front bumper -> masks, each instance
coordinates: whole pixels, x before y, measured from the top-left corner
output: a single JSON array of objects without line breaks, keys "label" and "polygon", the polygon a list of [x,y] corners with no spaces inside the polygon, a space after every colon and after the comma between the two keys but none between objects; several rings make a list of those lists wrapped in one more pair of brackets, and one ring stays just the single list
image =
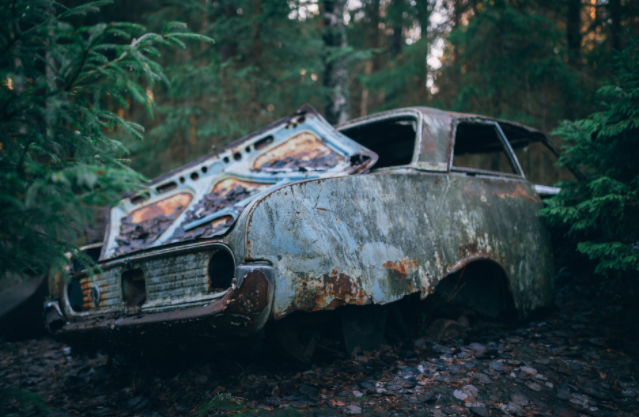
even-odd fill
[{"label": "front bumper", "polygon": [[228,344],[224,337],[232,339],[243,338],[258,333],[264,326],[270,315],[274,290],[274,272],[272,267],[266,264],[238,265],[232,287],[222,297],[202,306],[155,313],[143,313],[130,316],[103,316],[67,321],[63,315],[57,302],[46,302],[44,312],[45,324],[56,335],[66,340],[92,344],[118,340],[129,345],[138,342],[159,339],[163,345],[173,342],[185,342],[184,338],[180,337],[214,339],[216,344]]}]

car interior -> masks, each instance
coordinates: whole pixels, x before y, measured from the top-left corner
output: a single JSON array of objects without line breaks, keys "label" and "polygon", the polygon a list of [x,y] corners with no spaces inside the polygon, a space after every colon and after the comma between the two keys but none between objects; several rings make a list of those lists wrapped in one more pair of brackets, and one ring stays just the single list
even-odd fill
[{"label": "car interior", "polygon": [[415,147],[416,137],[417,123],[414,118],[408,117],[399,117],[355,126],[339,131],[343,134],[378,154],[379,158],[377,163],[375,164],[374,169],[406,165],[410,164],[412,160]]}]

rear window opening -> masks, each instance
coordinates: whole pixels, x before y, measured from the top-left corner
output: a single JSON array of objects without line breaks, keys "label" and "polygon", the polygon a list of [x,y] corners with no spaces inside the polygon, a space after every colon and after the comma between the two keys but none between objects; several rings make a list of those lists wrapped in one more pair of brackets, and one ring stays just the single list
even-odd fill
[{"label": "rear window opening", "polygon": [[139,268],[124,271],[122,274],[122,297],[124,305],[128,307],[139,307],[143,305],[146,300],[146,293],[145,278],[143,270]]},{"label": "rear window opening", "polygon": [[374,152],[379,156],[378,162],[375,164],[375,168],[380,168],[407,165],[412,162],[415,147],[417,123],[414,118],[407,117],[380,121],[365,124],[342,130],[340,132],[355,141]]},{"label": "rear window opening", "polygon": [[455,170],[468,172],[480,172],[494,173],[517,174],[515,169],[506,151],[504,144],[498,131],[494,124],[486,123],[460,123],[457,127],[455,137],[453,161],[453,166]]}]

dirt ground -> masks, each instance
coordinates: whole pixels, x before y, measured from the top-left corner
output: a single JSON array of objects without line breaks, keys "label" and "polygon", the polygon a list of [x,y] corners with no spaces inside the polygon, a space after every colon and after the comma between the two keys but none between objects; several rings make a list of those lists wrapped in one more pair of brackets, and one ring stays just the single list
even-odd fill
[{"label": "dirt ground", "polygon": [[327,350],[309,365],[280,358],[276,359],[268,352],[256,352],[250,357],[229,352],[204,358],[167,357],[160,363],[120,363],[118,357],[109,367],[105,354],[87,356],[74,353],[69,346],[47,337],[4,345],[0,353],[0,386],[4,387],[5,412],[12,417],[42,414],[34,405],[21,405],[18,397],[6,398],[10,387],[40,395],[52,416],[131,416],[156,417],[239,415],[248,416],[325,416],[360,415],[383,416],[561,416],[639,416],[639,379],[638,308],[633,297],[621,290],[578,278],[564,271],[557,278],[555,308],[544,316],[514,327],[507,327],[484,322],[472,322],[462,339],[442,343],[425,337],[386,345],[374,352],[361,352],[349,358]]}]

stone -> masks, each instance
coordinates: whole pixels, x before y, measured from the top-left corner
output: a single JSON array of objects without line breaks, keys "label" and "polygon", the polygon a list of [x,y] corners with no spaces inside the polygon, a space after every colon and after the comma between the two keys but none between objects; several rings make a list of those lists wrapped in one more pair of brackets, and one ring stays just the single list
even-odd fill
[{"label": "stone", "polygon": [[356,405],[348,405],[343,408],[343,409],[345,413],[353,415],[360,414],[362,413],[362,408]]},{"label": "stone", "polygon": [[462,389],[463,392],[471,396],[476,397],[478,396],[478,389],[473,385],[465,385]]},{"label": "stone", "polygon": [[470,409],[472,413],[481,417],[486,417],[490,416],[490,413],[489,413],[487,408],[485,407],[473,406],[475,407],[470,407]]},{"label": "stone", "polygon": [[460,390],[454,390],[453,395],[456,398],[463,401],[467,399],[470,396],[464,392]]},{"label": "stone", "polygon": [[528,382],[527,381],[526,386],[532,390],[536,391],[540,391],[542,390],[542,386],[540,384],[533,382]]},{"label": "stone", "polygon": [[502,363],[497,361],[492,361],[489,363],[489,367],[494,370],[497,371],[504,371],[504,367]]},{"label": "stone", "polygon": [[515,404],[522,406],[524,406],[528,404],[530,400],[530,398],[525,394],[520,392],[516,392],[512,394],[511,395],[511,401]]},{"label": "stone", "polygon": [[475,377],[485,384],[492,384],[493,382],[491,378],[487,375],[485,373],[479,372],[474,374]]}]

